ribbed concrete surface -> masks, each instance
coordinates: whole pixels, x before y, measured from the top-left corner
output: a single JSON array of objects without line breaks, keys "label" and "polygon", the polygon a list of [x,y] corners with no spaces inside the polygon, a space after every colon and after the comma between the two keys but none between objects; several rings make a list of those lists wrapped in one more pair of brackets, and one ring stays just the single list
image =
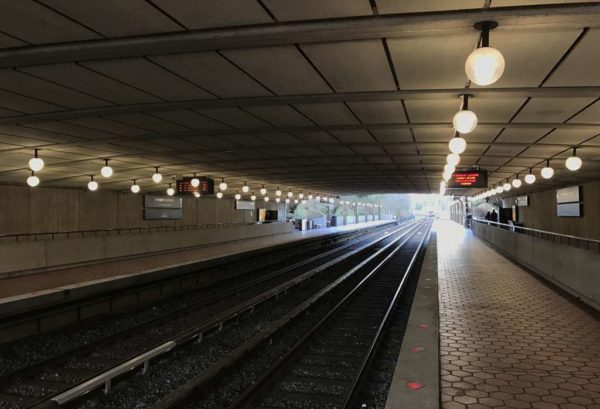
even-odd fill
[{"label": "ribbed concrete surface", "polygon": [[437,224],[438,236],[440,301],[440,328],[442,403],[444,409],[530,408],[545,409],[600,409],[600,321],[588,311],[581,308],[499,254],[453,222],[440,220]]}]

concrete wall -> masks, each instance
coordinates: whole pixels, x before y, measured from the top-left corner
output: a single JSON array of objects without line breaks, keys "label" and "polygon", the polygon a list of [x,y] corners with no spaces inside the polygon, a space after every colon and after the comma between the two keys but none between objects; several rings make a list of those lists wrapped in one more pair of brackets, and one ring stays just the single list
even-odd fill
[{"label": "concrete wall", "polygon": [[15,273],[67,265],[86,263],[120,257],[139,255],[147,253],[174,250],[184,248],[270,235],[293,232],[293,223],[271,223],[269,224],[254,224],[222,226],[212,228],[136,234],[114,235],[105,235],[94,237],[48,240],[31,240],[0,243],[0,274]]},{"label": "concrete wall", "polygon": [[[0,185],[0,235],[12,234],[86,230],[177,225],[254,222],[256,217],[256,212],[247,210],[234,210],[234,200],[224,199],[220,200],[213,197],[202,197],[198,200],[192,196],[185,196],[183,204],[183,218],[178,220],[143,221],[143,195],[118,192],[91,192],[79,189],[31,188],[24,186],[12,186]],[[285,217],[284,204],[268,202],[269,209],[278,209],[281,218]],[[260,206],[265,206],[264,202],[256,202]]]},{"label": "concrete wall", "polygon": [[486,225],[481,223],[473,223],[473,231],[475,235],[490,243],[504,254],[544,277],[599,311],[600,309],[600,272],[598,268],[600,264],[600,253],[571,246],[565,245],[519,233],[514,233],[507,230]]},{"label": "concrete wall", "polygon": [[[530,203],[529,207],[519,207],[519,212],[518,221],[524,223],[524,227],[538,229],[563,234],[571,235],[598,240],[600,240],[600,180],[580,184],[582,185],[583,206],[583,217],[558,217],[556,209],[556,189],[533,193],[529,194]],[[506,206],[510,207],[516,195],[505,200]]]}]

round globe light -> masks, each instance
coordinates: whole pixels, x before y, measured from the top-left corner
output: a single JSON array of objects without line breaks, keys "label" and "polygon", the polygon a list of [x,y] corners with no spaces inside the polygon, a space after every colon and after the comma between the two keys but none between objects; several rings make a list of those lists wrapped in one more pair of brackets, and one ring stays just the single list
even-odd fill
[{"label": "round globe light", "polygon": [[522,182],[519,178],[515,178],[512,182],[512,186],[515,188],[520,188],[522,186]]},{"label": "round globe light", "polygon": [[510,183],[507,182],[503,184],[503,187],[504,191],[510,191],[512,187]]},{"label": "round globe light", "polygon": [[503,192],[504,190],[503,186],[497,186],[495,190],[497,194],[499,194]]},{"label": "round globe light", "polygon": [[285,199],[285,203],[289,204],[290,202],[290,200],[291,199],[287,198]]},{"label": "round globe light", "polygon": [[293,194],[291,190],[289,192],[288,190],[287,196],[290,198],[294,197],[293,196]]},{"label": "round globe light", "polygon": [[245,183],[243,187],[242,186],[242,190],[244,193],[248,193],[249,191],[249,185],[248,187]]},{"label": "round globe light", "polygon": [[199,178],[195,177],[193,177],[190,182],[193,187],[198,187],[200,185],[200,181]]},{"label": "round globe light", "polygon": [[31,187],[35,187],[39,185],[40,181],[39,177],[38,177],[34,175],[30,175],[27,179],[27,184]]},{"label": "round globe light", "polygon": [[449,164],[455,166],[459,164],[460,162],[460,157],[458,154],[454,153],[451,153],[447,155],[447,164]]},{"label": "round globe light", "polygon": [[455,130],[462,134],[467,134],[473,132],[477,126],[478,122],[477,115],[473,111],[467,110],[461,110],[456,113],[453,118],[453,125]]},{"label": "round globe light", "polygon": [[454,173],[455,172],[456,168],[454,165],[446,164],[444,166],[444,172]]},{"label": "round globe light", "polygon": [[465,139],[461,137],[455,137],[450,140],[449,144],[449,148],[452,153],[459,154],[463,153],[466,149],[467,144]]},{"label": "round globe light", "polygon": [[113,170],[111,166],[107,165],[106,165],[102,167],[100,172],[103,177],[108,178],[112,176],[113,174]]},{"label": "round globe light", "polygon": [[200,198],[201,196],[202,195],[198,192],[194,192],[193,195],[194,193],[195,198]]},{"label": "round globe light", "polygon": [[152,179],[154,183],[160,183],[162,181],[163,177],[160,173],[157,172],[152,175]]},{"label": "round globe light", "polygon": [[465,71],[468,78],[474,83],[481,86],[491,85],[500,79],[504,71],[505,65],[505,61],[503,55],[496,49],[492,47],[481,47],[471,52],[465,63]]},{"label": "round globe light", "polygon": [[235,196],[235,200],[239,200],[241,199],[241,195],[238,193],[236,193]]},{"label": "round globe light", "polygon": [[217,192],[216,196],[218,199],[222,199],[223,197],[223,193],[221,192]]},{"label": "round globe light", "polygon": [[268,202],[270,200],[268,196],[265,196],[264,199],[265,202]]},{"label": "round globe light", "polygon": [[275,193],[278,197],[282,195],[282,191],[278,188]]},{"label": "round globe light", "polygon": [[452,175],[452,174],[448,172],[444,172],[442,176],[444,181],[449,181]]},{"label": "round globe light", "polygon": [[295,204],[298,204],[299,202],[298,198],[297,200],[296,198],[294,201]]},{"label": "round globe light", "polygon": [[251,200],[254,201],[256,200],[256,195],[254,194],[253,193],[250,197]]},{"label": "round globe light", "polygon": [[527,174],[524,178],[525,182],[528,184],[533,184],[535,182],[536,178],[537,177],[533,174]]},{"label": "round globe light", "polygon": [[282,200],[281,199],[280,197],[276,197],[275,201],[278,203]]},{"label": "round globe light", "polygon": [[130,189],[132,193],[136,194],[140,192],[140,186],[134,183],[134,184],[131,185]]},{"label": "round globe light", "polygon": [[267,192],[267,190],[264,186],[263,184],[263,186],[260,190],[260,194],[264,196]]},{"label": "round globe light", "polygon": [[93,180],[89,181],[91,182],[88,182],[87,186],[90,191],[92,191],[92,192],[97,190],[99,186],[97,182]]},{"label": "round globe light", "polygon": [[303,199],[304,197],[304,195],[302,191],[299,195],[298,194],[299,199]]},{"label": "round globe light", "polygon": [[227,183],[224,182],[224,179],[219,185],[220,190],[222,191],[226,190],[228,186]]},{"label": "round globe light", "polygon": [[175,190],[171,187],[169,187],[166,192],[168,196],[173,196],[175,194]]},{"label": "round globe light", "polygon": [[541,176],[545,179],[549,179],[553,177],[554,173],[554,169],[548,166],[545,167],[541,169]]},{"label": "round globe light", "polygon": [[313,195],[309,193],[308,198],[310,200],[314,199],[313,198]]},{"label": "round globe light", "polygon": [[320,201],[321,200],[321,196],[319,195],[317,195],[316,198],[317,201]]},{"label": "round globe light", "polygon": [[582,159],[577,156],[571,156],[566,159],[565,164],[567,168],[571,171],[575,171],[579,170],[582,166]]},{"label": "round globe light", "polygon": [[30,169],[33,171],[37,172],[42,170],[44,166],[44,160],[38,157],[34,157],[29,160],[28,164]]}]

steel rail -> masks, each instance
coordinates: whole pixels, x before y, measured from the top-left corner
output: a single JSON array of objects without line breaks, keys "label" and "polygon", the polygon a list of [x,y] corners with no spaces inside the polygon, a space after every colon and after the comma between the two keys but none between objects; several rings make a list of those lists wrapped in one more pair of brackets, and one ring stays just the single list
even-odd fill
[{"label": "steel rail", "polygon": [[[362,289],[387,263],[410,240],[418,232],[415,232],[407,238],[391,252],[380,262],[340,301],[316,324],[299,340],[292,346],[288,352],[284,355],[256,382],[242,393],[240,397],[227,407],[227,409],[239,409],[249,407],[259,396],[285,368],[286,364],[290,362],[302,348],[324,324],[328,322],[336,312],[346,305],[348,301]],[[422,243],[426,235],[424,235],[420,242]],[[420,245],[415,254],[415,256],[420,248]],[[428,231],[431,227],[429,224]]]},{"label": "steel rail", "polygon": [[362,362],[359,370],[352,383],[350,390],[344,403],[341,409],[350,409],[353,401],[356,397],[360,390],[360,386],[371,364],[383,336],[384,330],[387,326],[390,318],[398,300],[406,284],[407,279],[412,271],[419,257],[422,253],[422,248],[427,248],[427,244],[431,233],[431,223],[427,231],[423,236],[400,282],[385,314],[370,345],[367,353]]},{"label": "steel rail", "polygon": [[[298,305],[295,309],[273,323],[267,331],[258,334],[244,343],[218,362],[208,371],[191,380],[170,395],[164,398],[153,409],[168,409],[181,407],[187,400],[206,389],[215,382],[227,371],[241,364],[243,360],[258,348],[282,332],[291,324],[295,322],[337,288],[365,266],[387,251],[391,247],[396,245],[400,248],[415,234],[421,223],[416,223],[413,228],[407,231],[361,262],[311,297]],[[397,245],[397,242],[408,236],[401,244]]]},{"label": "steel rail", "polygon": [[328,268],[352,257],[393,235],[406,229],[410,231],[414,230],[416,223],[407,223],[399,228],[355,249],[306,272],[292,279],[231,308],[203,322],[164,340],[130,359],[96,375],[89,379],[52,397],[38,402],[31,407],[35,409],[40,409],[48,407],[47,405],[65,405],[99,387],[105,384],[105,392],[109,391],[113,380],[124,375],[137,367],[143,366],[145,371],[149,365],[149,361],[170,351],[194,339],[201,341],[205,334],[213,330],[221,330],[224,324],[253,309],[267,301],[277,297],[281,294],[300,284]]}]

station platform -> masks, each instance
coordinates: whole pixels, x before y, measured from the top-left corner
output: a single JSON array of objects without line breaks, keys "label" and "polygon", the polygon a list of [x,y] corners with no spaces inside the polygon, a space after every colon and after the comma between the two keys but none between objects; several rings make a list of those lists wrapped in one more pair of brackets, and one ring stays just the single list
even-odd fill
[{"label": "station platform", "polygon": [[498,253],[466,229],[451,221],[438,220],[435,225],[437,237],[439,288],[440,337],[441,405],[443,409],[531,408],[540,409],[600,409],[600,323],[597,313],[532,273],[520,267]]},{"label": "station platform", "polygon": [[137,278],[155,273],[188,265],[201,263],[282,245],[289,245],[312,239],[324,238],[329,235],[342,234],[375,227],[392,222],[388,220],[382,220],[342,226],[303,231],[297,231],[243,240],[238,240],[188,249],[180,251],[162,252],[158,254],[146,254],[141,256],[81,266],[60,268],[29,275],[22,275],[0,279],[0,305],[14,302],[24,298],[46,295],[50,293],[70,291],[87,287],[129,278]]}]

